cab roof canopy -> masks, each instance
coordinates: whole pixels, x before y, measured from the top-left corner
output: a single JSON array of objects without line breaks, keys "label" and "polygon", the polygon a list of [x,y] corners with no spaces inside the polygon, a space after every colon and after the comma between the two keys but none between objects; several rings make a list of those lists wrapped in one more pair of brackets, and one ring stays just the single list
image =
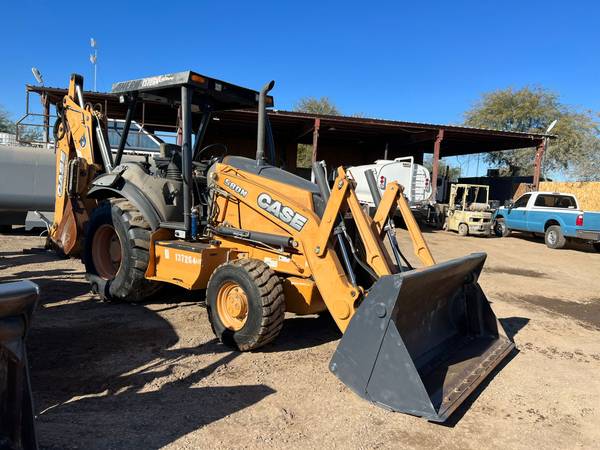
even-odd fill
[{"label": "cab roof canopy", "polygon": [[[259,92],[189,71],[185,71],[114,83],[112,87],[112,93],[122,96],[136,95],[141,100],[173,106],[178,106],[181,102],[182,87],[187,87],[191,92],[192,111],[205,110],[219,111],[235,109],[256,109],[258,106]],[[273,106],[273,98],[269,95],[266,102],[267,106]]]}]

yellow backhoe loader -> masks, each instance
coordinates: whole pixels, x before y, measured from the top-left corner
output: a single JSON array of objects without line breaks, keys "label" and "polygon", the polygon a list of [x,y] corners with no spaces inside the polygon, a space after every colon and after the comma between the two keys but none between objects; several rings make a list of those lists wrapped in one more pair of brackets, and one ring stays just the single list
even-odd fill
[{"label": "yellow backhoe loader", "polygon": [[[215,335],[225,344],[242,351],[254,350],[274,340],[282,329],[286,312],[304,315],[328,311],[344,335],[330,363],[330,370],[360,396],[388,409],[421,416],[433,421],[444,421],[513,348],[477,282],[486,254],[475,254],[436,265],[397,183],[389,183],[381,199],[373,177],[368,174],[377,210],[371,218],[357,199],[354,180],[340,167],[331,187],[321,166],[314,164],[316,184],[273,166],[274,143],[266,108],[273,105],[271,81],[259,93],[192,72],[181,72],[113,84],[113,91],[129,106],[120,144],[113,156],[105,133],[105,117],[84,102],[81,76],[73,75],[55,128],[57,168],[56,210],[49,237],[54,247],[67,254],[81,253],[92,287],[106,298],[137,302],[153,294],[166,282],[191,290],[205,290],[208,315]],[[182,145],[163,144],[152,164],[121,162],[130,124],[140,99],[149,107],[180,109]],[[259,108],[256,159],[233,156],[223,144],[202,145],[214,111]],[[389,215],[399,206],[423,268],[414,269],[401,253]]]}]

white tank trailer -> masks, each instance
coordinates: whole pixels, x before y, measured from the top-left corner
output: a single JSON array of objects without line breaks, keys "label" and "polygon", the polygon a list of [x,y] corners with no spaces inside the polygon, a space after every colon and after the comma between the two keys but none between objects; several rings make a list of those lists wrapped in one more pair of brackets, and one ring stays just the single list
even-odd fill
[{"label": "white tank trailer", "polygon": [[[25,225],[27,230],[37,227],[46,227],[44,221],[35,211],[39,212],[47,219],[52,221],[54,208],[55,170],[55,157],[54,148],[37,147],[18,145],[0,145],[0,232],[9,230],[12,225]],[[127,150],[123,158],[123,162],[145,162],[147,157],[143,154],[136,154]],[[152,157],[148,160],[152,164]],[[154,154],[149,150],[148,154]]]},{"label": "white tank trailer", "polygon": [[44,222],[33,211],[40,211],[51,220],[54,207],[55,166],[55,155],[53,149],[12,145],[0,145],[0,229],[6,230],[12,225],[21,225],[25,224],[28,229],[39,226],[44,227]]}]

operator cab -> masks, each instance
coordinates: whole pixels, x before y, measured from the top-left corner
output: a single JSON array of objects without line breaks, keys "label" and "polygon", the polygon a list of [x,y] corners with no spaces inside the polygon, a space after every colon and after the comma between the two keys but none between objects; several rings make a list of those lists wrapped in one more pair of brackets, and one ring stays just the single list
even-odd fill
[{"label": "operator cab", "polygon": [[[181,145],[161,143],[158,155],[154,156],[156,171],[153,175],[181,185],[180,202],[182,206],[182,222],[161,222],[160,227],[174,229],[176,236],[188,239],[193,238],[199,233],[196,227],[205,224],[210,206],[210,197],[207,184],[207,177],[210,167],[224,158],[228,153],[228,148],[220,142],[204,146],[204,137],[213,113],[219,111],[245,109],[259,109],[259,121],[257,161],[248,159],[242,165],[261,166],[267,172],[274,171],[278,173],[279,169],[268,165],[264,160],[265,140],[270,160],[274,160],[274,147],[270,124],[265,109],[273,106],[273,98],[266,93],[274,86],[274,82],[269,83],[259,92],[189,71],[114,83],[111,91],[120,96],[120,102],[129,105],[120,144],[116,154],[114,166],[119,166],[131,123],[136,114],[138,101],[142,101],[163,118],[169,117],[174,125],[178,125]],[[193,231],[192,222],[195,216],[200,218],[200,223],[195,223]],[[235,164],[239,157],[232,157],[231,162]]]}]

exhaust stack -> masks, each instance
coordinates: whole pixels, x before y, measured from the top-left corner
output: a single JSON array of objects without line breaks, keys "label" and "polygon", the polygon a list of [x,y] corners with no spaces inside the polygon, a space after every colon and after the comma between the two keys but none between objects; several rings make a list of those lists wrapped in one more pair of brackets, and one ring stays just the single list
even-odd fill
[{"label": "exhaust stack", "polygon": [[264,149],[265,151],[266,122],[266,98],[269,91],[271,91],[275,84],[275,80],[272,80],[264,85],[260,92],[259,97],[258,122],[257,143],[256,161],[258,166],[263,165],[265,162]]}]

